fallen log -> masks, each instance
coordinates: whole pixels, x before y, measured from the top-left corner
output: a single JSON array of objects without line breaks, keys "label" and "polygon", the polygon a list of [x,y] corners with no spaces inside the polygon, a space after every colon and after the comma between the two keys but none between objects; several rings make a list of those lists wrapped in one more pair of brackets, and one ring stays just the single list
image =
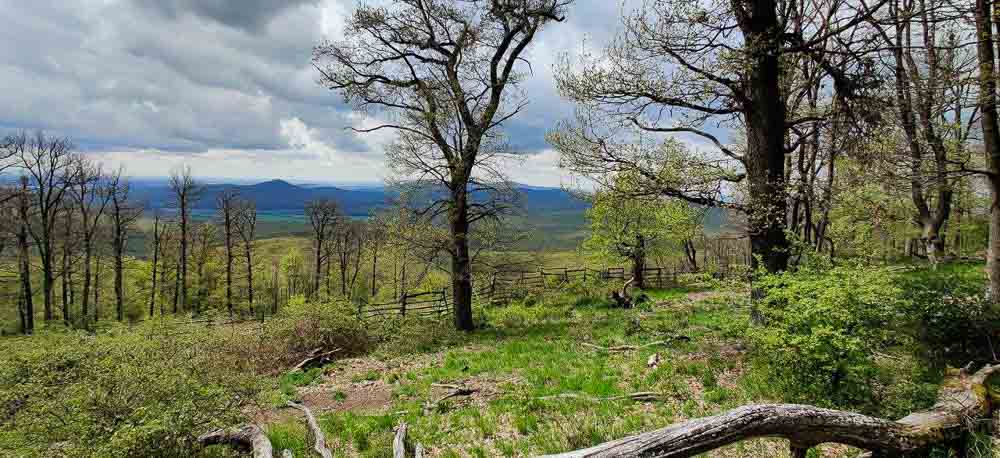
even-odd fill
[{"label": "fallen log", "polygon": [[273,458],[273,453],[272,444],[262,429],[256,425],[252,424],[248,424],[237,428],[224,428],[211,431],[198,437],[198,441],[202,446],[225,444],[244,450],[251,450],[253,458]]},{"label": "fallen log", "polygon": [[788,439],[793,456],[804,456],[808,449],[823,443],[840,443],[871,451],[876,456],[900,456],[923,453],[936,446],[949,447],[962,440],[973,425],[969,422],[991,417],[991,396],[987,384],[990,378],[1000,371],[1000,365],[987,365],[972,375],[969,370],[951,370],[939,392],[937,403],[928,410],[914,413],[895,421],[850,412],[793,404],[767,404],[743,406],[718,415],[691,420],[656,430],[608,442],[585,449],[550,456],[563,458],[641,456],[688,457],[707,452],[742,440],[760,437],[778,437]]},{"label": "fallen log", "polygon": [[314,439],[314,450],[324,458],[332,458],[333,456],[332,452],[326,447],[325,437],[314,416],[310,409],[303,404],[299,404],[289,401],[287,405],[301,411],[305,414],[309,429]]},{"label": "fallen log", "polygon": [[329,362],[329,357],[335,353],[336,353],[342,350],[338,348],[330,351],[320,353],[319,349],[314,350],[310,356],[306,358],[291,369],[290,372],[293,372],[303,370]]}]

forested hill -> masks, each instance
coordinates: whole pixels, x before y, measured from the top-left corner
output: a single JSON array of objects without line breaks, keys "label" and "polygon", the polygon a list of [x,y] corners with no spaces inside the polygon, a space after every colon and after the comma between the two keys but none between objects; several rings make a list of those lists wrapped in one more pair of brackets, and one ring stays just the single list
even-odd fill
[{"label": "forested hill", "polygon": [[[204,210],[213,210],[216,205],[216,197],[224,191],[231,190],[237,191],[244,197],[255,201],[258,209],[264,211],[292,211],[304,209],[308,201],[324,198],[333,199],[339,203],[346,214],[357,216],[366,215],[372,210],[388,206],[394,194],[391,189],[380,187],[355,188],[349,189],[332,186],[302,186],[293,184],[283,180],[271,180],[265,182],[247,185],[231,184],[210,184],[205,186],[203,197],[195,204],[195,209]],[[583,210],[587,208],[587,203],[576,198],[562,189],[527,186],[519,186],[518,190],[521,194],[525,207],[529,212],[548,211]],[[171,206],[171,193],[165,182],[138,181],[134,184],[136,195],[151,208],[164,208]]]}]

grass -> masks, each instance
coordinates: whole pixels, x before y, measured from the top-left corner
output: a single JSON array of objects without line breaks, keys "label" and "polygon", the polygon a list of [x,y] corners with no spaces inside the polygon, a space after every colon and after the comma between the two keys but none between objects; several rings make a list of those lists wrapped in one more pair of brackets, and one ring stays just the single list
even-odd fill
[{"label": "grass", "polygon": [[[618,438],[631,433],[661,427],[678,420],[712,414],[768,395],[760,385],[762,378],[743,360],[740,337],[747,323],[740,294],[707,298],[696,303],[685,302],[689,289],[648,291],[651,301],[645,309],[622,310],[610,308],[606,302],[578,301],[569,295],[543,296],[533,307],[520,304],[480,310],[488,326],[469,336],[466,343],[438,350],[434,364],[401,364],[394,370],[382,371],[362,370],[348,377],[351,383],[381,381],[393,392],[389,405],[367,412],[333,412],[320,415],[322,428],[350,456],[386,456],[390,451],[393,428],[400,420],[408,423],[410,441],[421,443],[439,456],[516,456],[560,452]],[[666,397],[664,402],[645,403],[544,397],[568,393],[604,398],[640,391],[654,391]],[[672,335],[686,335],[692,339],[626,353],[595,351],[580,344],[584,342],[602,346],[649,343]],[[441,391],[432,387],[434,383],[463,384],[481,389],[473,397],[456,397],[425,409],[428,402],[441,396]],[[650,369],[645,363],[654,352],[659,354],[661,363]],[[283,425],[278,431],[285,435],[291,430]]]}]

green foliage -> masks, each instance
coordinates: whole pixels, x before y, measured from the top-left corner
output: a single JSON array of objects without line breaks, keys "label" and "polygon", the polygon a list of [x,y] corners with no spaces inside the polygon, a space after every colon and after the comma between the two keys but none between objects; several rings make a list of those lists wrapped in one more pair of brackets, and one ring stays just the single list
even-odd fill
[{"label": "green foliage", "polygon": [[7,347],[0,357],[0,406],[4,406],[0,422],[0,455],[27,456],[50,455],[81,456],[112,456],[191,455],[197,448],[195,437],[209,429],[232,425],[239,421],[244,407],[255,401],[265,385],[252,366],[241,362],[218,343],[217,336],[203,329],[169,335],[151,327],[138,332],[91,336],[80,334],[51,334],[4,342]]},{"label": "green foliage", "polygon": [[[599,191],[594,196],[592,206],[587,212],[587,218],[590,224],[590,236],[583,244],[582,249],[601,262],[615,264],[638,257],[642,258],[677,250],[683,241],[694,237],[700,230],[700,219],[695,209],[687,203],[677,200],[627,198],[618,193],[610,191]],[[625,189],[629,186],[627,178],[620,178],[617,183]]]},{"label": "green foliage", "polygon": [[[920,383],[923,370],[916,361],[885,356],[891,351],[912,344],[913,340],[906,330],[907,312],[912,305],[898,284],[898,277],[885,269],[860,266],[843,266],[827,270],[807,269],[762,277],[755,285],[765,293],[758,306],[766,322],[763,326],[752,328],[751,335],[759,356],[767,361],[776,381],[787,395],[793,399],[825,405],[850,407],[880,413],[893,410],[892,406],[883,405],[881,392],[906,389],[898,385]],[[884,365],[889,361],[894,362],[891,371]],[[920,391],[925,387],[917,386],[909,389]]]},{"label": "green foliage", "polygon": [[989,302],[985,296],[983,265],[979,263],[952,263],[933,270],[924,269],[908,272],[900,276],[900,283],[912,305],[908,316],[913,320],[914,334],[925,346],[929,358],[942,361],[957,367],[961,366],[972,360],[990,360],[994,358],[992,338],[1000,325],[1000,319],[991,310]]}]

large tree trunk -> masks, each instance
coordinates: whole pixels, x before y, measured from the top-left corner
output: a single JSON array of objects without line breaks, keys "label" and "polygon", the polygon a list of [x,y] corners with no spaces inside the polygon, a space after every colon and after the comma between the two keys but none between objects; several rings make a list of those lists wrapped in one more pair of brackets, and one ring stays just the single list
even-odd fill
[{"label": "large tree trunk", "polygon": [[470,227],[468,209],[468,198],[465,181],[461,180],[463,184],[452,189],[452,207],[449,213],[449,222],[452,247],[451,253],[452,261],[451,276],[453,295],[454,323],[457,329],[461,330],[470,331],[474,329],[471,304],[472,300],[471,265],[468,236]]},{"label": "large tree trunk", "polygon": [[991,394],[988,390],[988,380],[1000,370],[1000,366],[987,366],[973,375],[959,370],[947,377],[938,395],[938,402],[927,411],[913,413],[897,421],[891,421],[859,414],[804,405],[782,404],[748,405],[714,416],[690,420],[654,431],[627,437],[588,448],[553,456],[562,458],[655,456],[660,457],[689,457],[710,451],[729,444],[756,437],[781,437],[789,440],[796,456],[804,456],[807,449],[823,443],[841,443],[876,452],[876,456],[902,456],[927,451],[934,446],[950,446],[966,437],[969,432],[969,423],[991,416]]},{"label": "large tree trunk", "polygon": [[750,199],[749,220],[749,234],[754,265],[760,260],[768,272],[782,271],[787,267],[789,256],[789,245],[785,234],[787,213],[787,207],[784,177],[785,145],[785,109],[779,83],[780,70],[777,50],[781,43],[781,28],[778,22],[775,0],[751,0],[743,3],[749,16],[741,24],[750,50],[748,80],[750,99],[744,113],[748,134],[746,165]]},{"label": "large tree trunk", "polygon": [[978,37],[977,47],[979,64],[979,107],[983,137],[984,154],[988,171],[992,174],[988,177],[991,193],[991,199],[989,223],[989,236],[987,262],[988,292],[989,299],[995,311],[1000,311],[1000,125],[998,127],[995,68],[995,55],[993,44],[991,21],[992,16],[990,0],[977,0],[975,14],[976,26]]}]

